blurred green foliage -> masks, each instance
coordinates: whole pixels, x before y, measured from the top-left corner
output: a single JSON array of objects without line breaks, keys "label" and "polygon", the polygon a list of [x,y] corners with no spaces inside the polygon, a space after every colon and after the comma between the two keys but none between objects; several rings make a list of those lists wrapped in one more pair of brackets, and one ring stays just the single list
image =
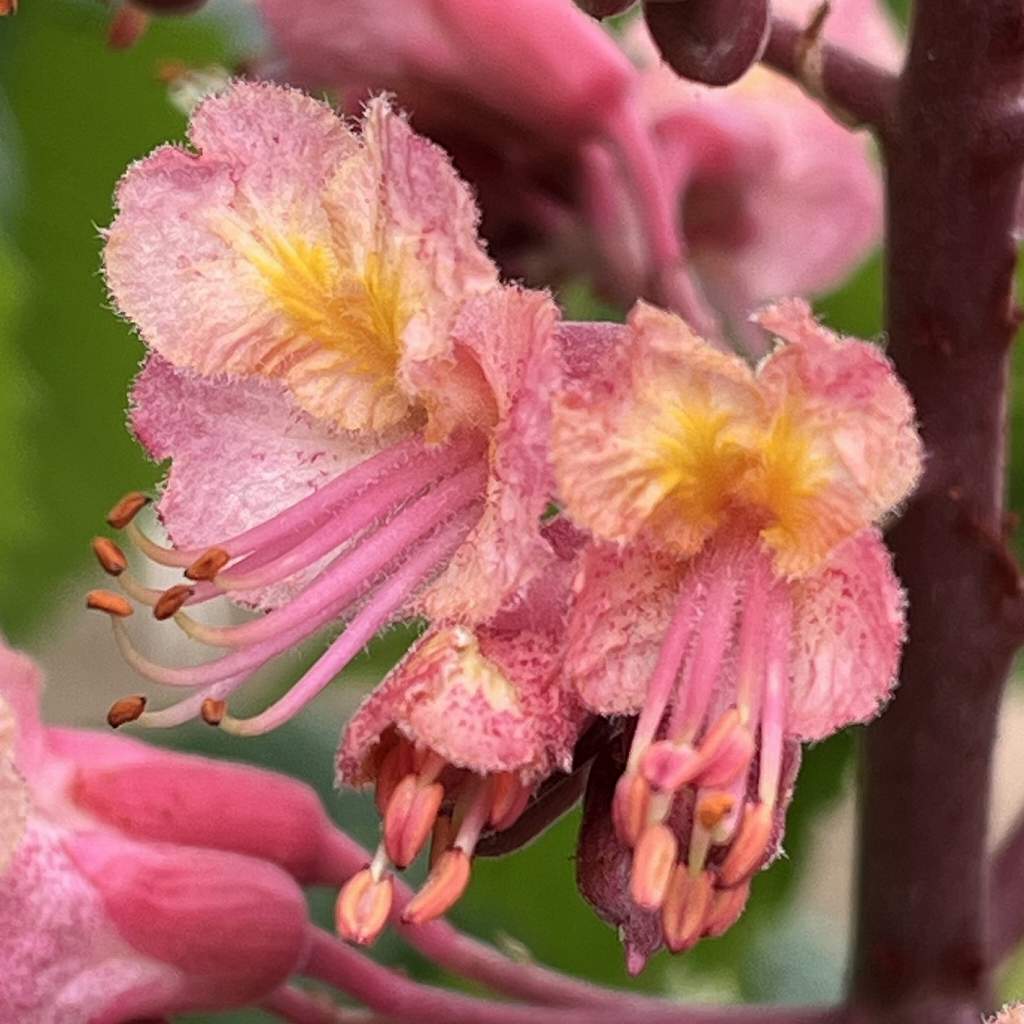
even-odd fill
[{"label": "blurred green foliage", "polygon": [[[0,353],[0,628],[16,641],[31,647],[71,581],[88,567],[88,543],[113,500],[124,490],[153,485],[158,475],[124,429],[125,394],[143,350],[127,326],[110,313],[99,271],[100,227],[110,221],[112,189],[126,165],[164,140],[180,138],[186,119],[170,105],[155,73],[160,60],[180,58],[195,66],[240,56],[219,22],[198,18],[157,22],[133,51],[111,53],[104,43],[106,12],[98,3],[26,1],[19,16],[0,25],[0,175]],[[848,784],[855,738],[849,732],[808,751],[790,821],[787,847],[791,855],[758,879],[749,913],[724,939],[704,944],[682,961],[659,957],[639,980],[627,979],[615,934],[596,919],[576,893],[573,877],[574,815],[516,856],[478,864],[469,894],[454,915],[459,924],[495,942],[507,935],[545,962],[597,981],[685,994],[718,991],[741,999],[827,999],[837,992],[842,964],[823,955],[806,955],[813,939],[787,905],[816,819]],[[329,774],[337,726],[312,715],[266,738],[240,743],[207,729],[184,729],[167,738],[177,745],[269,765],[311,781],[344,826],[370,844],[375,839],[375,819],[368,800],[332,793]],[[819,308],[835,328],[872,338],[880,333],[880,260],[874,259]],[[432,970],[389,939],[377,954],[423,976]],[[595,307],[582,287],[569,295],[574,315],[611,315]],[[397,655],[394,638],[370,653],[380,671]],[[1011,479],[1012,503],[1024,508],[1024,476]],[[314,910],[327,923],[330,894],[314,894]],[[1014,439],[1022,437],[1024,414],[1014,405]],[[254,1012],[217,1019],[241,1022],[265,1019]],[[800,959],[814,969],[795,970]]]}]

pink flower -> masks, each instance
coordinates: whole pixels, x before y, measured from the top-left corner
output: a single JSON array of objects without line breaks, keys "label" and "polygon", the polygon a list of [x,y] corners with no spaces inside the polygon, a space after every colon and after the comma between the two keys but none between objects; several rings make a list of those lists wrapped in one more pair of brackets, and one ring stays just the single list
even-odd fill
[{"label": "pink flower", "polygon": [[[189,131],[195,154],[168,145],[130,169],[118,191],[119,213],[108,232],[105,260],[112,297],[152,350],[133,392],[132,426],[154,458],[173,460],[158,511],[176,546],[162,549],[132,522],[144,499],[131,495],[111,513],[146,556],[183,569],[192,581],[159,594],[139,585],[110,541],[99,541],[98,555],[129,593],[197,639],[230,652],[198,669],[166,669],[137,654],[117,613],[113,624],[126,658],[148,679],[193,690],[186,702],[142,718],[146,724],[174,724],[200,712],[236,733],[261,733],[287,719],[324,687],[384,624],[414,610],[440,620],[484,621],[524,591],[548,552],[538,526],[549,492],[547,456],[549,397],[560,373],[553,335],[558,313],[546,294],[500,285],[476,235],[476,204],[442,152],[420,137],[380,98],[369,103],[358,135],[327,107],[289,88],[239,83],[197,109]],[[284,700],[244,723],[224,713],[222,700],[262,664],[355,608],[348,629]],[[211,629],[181,610],[226,593],[271,612],[240,627]],[[93,603],[123,615],[131,606],[100,595]]]},{"label": "pink flower", "polygon": [[[616,350],[555,400],[553,456],[561,499],[569,516],[596,538],[584,556],[568,626],[567,672],[588,708],[602,715],[639,715],[613,806],[617,838],[633,849],[630,882],[633,902],[647,911],[661,911],[664,940],[673,949],[686,948],[715,925],[709,907],[745,882],[777,847],[784,796],[784,752],[789,741],[814,740],[875,715],[891,691],[904,633],[903,598],[875,525],[914,488],[923,457],[909,397],[879,349],[825,332],[799,300],[787,300],[758,314],[759,326],[785,341],[753,373],[739,358],[716,351],[673,316],[640,304],[634,311]],[[689,801],[684,830],[673,816],[680,800]]]},{"label": "pink flower", "polygon": [[[551,201],[530,170],[540,166],[559,184],[565,183],[560,166],[576,162],[584,152],[594,148],[621,172],[630,192],[648,259],[639,289],[654,300],[675,306],[694,324],[706,326],[707,313],[683,269],[683,250],[652,136],[644,122],[638,74],[609,35],[567,0],[382,0],[305,1],[261,0],[260,6],[278,61],[269,60],[264,70],[308,87],[334,87],[349,108],[379,89],[394,90],[413,113],[418,126],[463,156],[467,168],[483,159],[483,175],[475,176],[488,197],[509,206],[556,213],[559,203]],[[485,187],[497,164],[502,168],[500,180]]]},{"label": "pink flower", "polygon": [[[243,786],[224,791],[223,782],[248,770],[205,762],[186,785],[191,759],[154,751],[130,740],[42,726],[38,719],[39,675],[29,661],[0,644],[0,706],[6,722],[0,751],[25,779],[22,827],[14,842],[6,820],[2,837],[5,867],[0,872],[0,1018],[30,1024],[101,1024],[187,1011],[241,1006],[264,998],[286,980],[306,954],[307,910],[300,888],[278,865],[254,857],[269,814],[257,810]],[[3,792],[4,818],[10,818],[9,793]],[[277,807],[278,818],[289,816],[285,805]],[[234,806],[230,797],[237,797],[247,810]]]},{"label": "pink flower", "polygon": [[[640,68],[644,107],[697,277],[711,304],[725,315],[741,343],[758,345],[758,332],[747,325],[746,316],[763,303],[786,295],[819,293],[837,286],[879,241],[881,231],[883,189],[868,137],[841,126],[795,85],[769,69],[756,65],[731,87],[713,89],[682,80],[662,61],[643,21],[638,19],[627,31],[623,44]],[[592,161],[585,173],[589,186],[589,219],[601,248],[618,254],[608,284],[627,302],[646,272],[646,252],[628,188],[616,181],[617,170],[605,161]],[[876,0],[836,0],[825,24],[824,37],[889,68],[898,63],[900,49],[893,24]],[[806,24],[817,4],[791,0],[772,9]]]},{"label": "pink flower", "polygon": [[339,780],[354,786],[373,784],[383,823],[383,839],[371,865],[348,883],[339,896],[338,921],[342,935],[366,943],[377,936],[390,903],[389,869],[408,867],[432,835],[431,873],[423,889],[404,910],[403,919],[417,924],[443,914],[461,895],[468,883],[471,859],[484,830],[502,831],[517,822],[539,784],[555,771],[568,772],[585,714],[562,672],[565,622],[574,559],[572,550],[563,559],[553,559],[546,574],[537,580],[522,605],[474,628],[464,625],[431,628],[369,697],[347,726],[338,756]]},{"label": "pink flower", "polygon": [[1001,1012],[988,1020],[987,1024],[1024,1024],[1024,1004],[1006,1005]]}]

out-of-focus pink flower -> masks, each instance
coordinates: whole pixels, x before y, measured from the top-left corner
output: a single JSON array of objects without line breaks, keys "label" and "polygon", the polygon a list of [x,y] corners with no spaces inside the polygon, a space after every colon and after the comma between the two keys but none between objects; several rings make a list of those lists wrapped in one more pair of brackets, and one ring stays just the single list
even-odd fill
[{"label": "out-of-focus pink flower", "polygon": [[[904,633],[903,598],[875,524],[911,492],[921,468],[921,449],[909,397],[879,349],[822,330],[801,301],[787,300],[758,314],[759,326],[784,341],[754,373],[739,358],[716,351],[677,318],[640,304],[633,312],[617,350],[555,401],[553,454],[559,491],[567,514],[596,538],[584,558],[569,623],[566,668],[586,706],[600,715],[640,715],[612,807],[618,839],[633,849],[630,880],[633,903],[661,914],[665,942],[672,949],[685,949],[720,924],[711,907],[734,896],[778,846],[786,742],[820,739],[844,725],[873,718],[891,691]],[[682,793],[692,802],[684,835],[671,815]]]},{"label": "out-of-focus pink flower", "polygon": [[463,625],[432,628],[364,703],[347,726],[338,756],[339,780],[350,785],[374,785],[384,836],[372,864],[348,884],[339,895],[338,922],[343,935],[361,942],[372,941],[382,925],[390,896],[390,868],[407,868],[432,835],[430,878],[404,912],[404,920],[419,923],[441,915],[461,896],[467,884],[472,856],[483,830],[501,831],[516,823],[539,784],[554,771],[568,772],[585,713],[562,672],[566,612],[575,559],[554,559],[520,606],[474,628]]},{"label": "out-of-focus pink flower", "polygon": [[1000,1013],[991,1018],[987,1019],[987,1024],[1024,1024],[1024,1004],[1006,1005]]},{"label": "out-of-focus pink flower", "polygon": [[[146,724],[175,724],[199,713],[236,733],[262,733],[290,717],[326,685],[385,623],[414,609],[439,620],[484,621],[522,594],[550,551],[538,528],[550,488],[547,450],[550,396],[561,372],[553,335],[558,312],[547,294],[501,285],[476,235],[476,204],[445,156],[379,98],[369,103],[358,135],[325,106],[293,90],[271,85],[238,84],[197,108],[189,133],[197,153],[165,146],[129,170],[118,192],[118,214],[108,233],[104,261],[116,306],[137,326],[151,353],[133,393],[132,424],[151,455],[173,463],[158,511],[176,546],[156,546],[132,521],[144,500],[130,495],[110,515],[144,553],[159,563],[184,568],[191,581],[158,593],[140,586],[109,542],[99,541],[101,561],[134,597],[197,639],[229,652],[198,669],[172,669],[154,664],[133,650],[122,617],[131,608],[101,595],[92,602],[110,612],[124,655],[144,676],[194,691],[184,703],[143,717]],[[359,605],[346,631],[287,696],[261,716],[242,722],[225,713],[222,701],[259,666]],[[226,593],[271,612],[239,627],[211,629],[182,610]]]},{"label": "out-of-focus pink flower", "polygon": [[[882,188],[868,138],[837,123],[795,85],[767,68],[755,67],[733,86],[717,90],[681,80],[660,58],[642,19],[627,30],[623,43],[641,71],[644,106],[696,274],[711,303],[725,315],[741,343],[757,344],[757,333],[746,326],[746,316],[763,303],[785,295],[818,293],[836,286],[876,246],[881,232]],[[603,248],[620,246],[620,258],[604,284],[628,302],[645,272],[646,254],[628,188],[607,179],[616,169],[598,160],[587,171],[591,185],[591,224]],[[900,60],[900,45],[891,21],[876,0],[836,0],[825,24],[824,36],[887,68]],[[804,23],[811,18],[816,4],[792,0],[772,9]],[[632,269],[621,251],[624,239],[634,262]]]},{"label": "out-of-focus pink flower", "polygon": [[[31,662],[0,644],[0,708],[8,715],[0,747],[24,779],[28,806],[20,836],[13,844],[6,824],[3,838],[6,868],[0,872],[0,1018],[29,1024],[106,1024],[185,1011],[242,1006],[261,999],[286,980],[305,954],[308,930],[305,902],[298,886],[279,866],[244,854],[268,837],[255,838],[269,812],[257,810],[251,817],[230,806],[232,795],[246,802],[245,790],[219,793],[218,766],[208,763],[202,786],[186,787],[175,769],[191,761],[118,738],[41,726],[37,715],[39,676]],[[210,804],[210,796],[221,796],[229,809]],[[224,766],[227,775],[247,770]]]},{"label": "out-of-focus pink flower", "polygon": [[[395,91],[420,128],[462,156],[465,169],[484,161],[474,179],[481,187],[488,216],[502,217],[489,201],[518,209],[521,222],[525,206],[543,220],[546,210],[557,219],[559,204],[548,199],[528,168],[546,166],[557,181],[559,164],[576,162],[584,151],[594,149],[605,156],[627,184],[646,256],[642,279],[632,282],[648,297],[676,308],[700,328],[709,328],[708,316],[685,271],[679,233],[640,100],[638,74],[610,36],[567,0],[346,0],[327,4],[320,0],[261,0],[260,7],[279,61],[270,61],[264,71],[309,87],[333,87],[350,109],[379,88]],[[496,170],[500,180],[487,182]]]}]

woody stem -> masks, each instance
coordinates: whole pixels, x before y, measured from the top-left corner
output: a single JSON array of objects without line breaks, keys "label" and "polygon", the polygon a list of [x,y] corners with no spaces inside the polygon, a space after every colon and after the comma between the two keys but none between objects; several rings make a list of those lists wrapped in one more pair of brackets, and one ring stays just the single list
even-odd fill
[{"label": "woody stem", "polygon": [[1011,658],[1022,636],[1020,579],[1003,537],[1008,355],[1017,323],[1012,292],[1016,253],[1011,231],[1022,181],[1022,158],[994,160],[985,140],[993,112],[1024,89],[1024,7],[1019,0],[920,0],[914,13],[907,64],[900,78],[883,146],[888,178],[886,313],[891,355],[914,396],[928,455],[925,479],[889,537],[909,599],[909,635],[894,705],[867,731],[863,761],[858,912],[852,998],[867,1019],[895,1024],[948,1024],[978,1017],[989,999],[986,829],[997,713]]}]

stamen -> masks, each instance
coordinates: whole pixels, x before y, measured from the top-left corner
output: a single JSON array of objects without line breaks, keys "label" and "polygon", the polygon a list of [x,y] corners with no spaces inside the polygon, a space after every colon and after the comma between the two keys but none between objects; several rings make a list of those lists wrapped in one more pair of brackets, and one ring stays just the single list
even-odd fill
[{"label": "stamen", "polygon": [[209,645],[237,647],[269,640],[283,630],[299,627],[328,608],[327,622],[337,617],[384,568],[442,520],[479,495],[486,479],[486,468],[478,464],[462,470],[427,495],[406,507],[385,526],[375,532],[355,548],[340,555],[296,598],[266,615],[234,627],[208,627],[186,616],[180,616],[175,620],[188,635]]},{"label": "stamen", "polygon": [[142,714],[145,708],[147,701],[146,697],[141,695],[135,695],[116,700],[107,713],[107,721],[110,727],[116,729],[123,725],[137,720]]},{"label": "stamen", "polygon": [[[331,681],[392,617],[439,564],[447,559],[461,543],[480,515],[478,507],[472,506],[447,525],[431,542],[425,544],[412,555],[390,579],[386,581],[328,650],[292,688],[287,694],[260,714],[248,719],[236,719],[226,715],[220,727],[236,735],[259,735],[276,728],[294,716],[327,686]],[[237,655],[229,655],[221,661],[227,661]]]},{"label": "stamen", "polygon": [[219,726],[227,711],[227,706],[226,701],[212,698],[207,698],[202,701],[200,714],[204,722],[212,726]]},{"label": "stamen", "polygon": [[744,598],[738,641],[737,670],[737,707],[742,723],[747,725],[757,717],[764,684],[767,651],[769,640],[767,615],[770,589],[774,580],[769,556],[759,551],[753,559],[748,586]]},{"label": "stamen", "polygon": [[122,574],[127,567],[127,560],[122,550],[110,538],[100,537],[95,537],[92,542],[92,549],[103,571],[114,578]]},{"label": "stamen", "polygon": [[620,777],[615,790],[612,809],[614,827],[617,835],[624,844],[630,847],[635,846],[641,833],[648,823],[651,798],[651,788],[646,779],[638,773],[627,772]]},{"label": "stamen", "polygon": [[413,768],[413,751],[411,745],[403,739],[397,739],[382,757],[376,772],[375,801],[379,815],[383,816],[386,810],[392,794],[399,783]]},{"label": "stamen", "polygon": [[705,920],[712,905],[713,883],[709,872],[703,871],[694,876],[680,864],[674,869],[662,910],[662,927],[666,946],[674,953],[683,952],[695,945],[704,932]]},{"label": "stamen", "polygon": [[152,498],[141,492],[130,492],[121,498],[110,511],[106,518],[107,524],[115,529],[123,529],[134,519],[138,512],[150,502]]},{"label": "stamen", "polygon": [[735,803],[735,799],[731,793],[720,791],[714,791],[700,798],[697,805],[696,817],[701,827],[712,832],[732,809]]},{"label": "stamen", "polygon": [[436,485],[462,468],[479,454],[477,445],[465,451],[447,449],[426,455],[400,472],[396,472],[338,510],[331,521],[257,570],[242,573],[236,566],[219,577],[218,584],[225,590],[249,590],[272,584],[314,564],[327,554],[375,523],[379,523],[382,517],[429,486]]},{"label": "stamen", "polygon": [[515,823],[523,812],[530,798],[532,787],[524,785],[513,772],[501,772],[492,777],[492,804],[488,819],[489,824],[497,831],[502,831]]},{"label": "stamen", "polygon": [[655,911],[662,906],[678,855],[678,840],[669,827],[662,823],[649,824],[642,833],[634,850],[630,881],[631,896],[636,904],[645,909]]},{"label": "stamen", "polygon": [[467,887],[470,875],[470,857],[462,850],[454,847],[441,854],[423,886],[409,902],[402,912],[402,922],[408,924],[419,925],[443,915],[462,895]]},{"label": "stamen", "polygon": [[125,597],[106,590],[91,590],[86,597],[86,605],[88,609],[101,611],[115,618],[125,618],[133,614],[133,607]]},{"label": "stamen", "polygon": [[403,870],[414,860],[432,832],[437,815],[444,797],[444,787],[436,782],[424,784],[417,775],[412,773],[405,776],[396,787],[388,803],[384,819],[384,843],[390,858],[399,870]]},{"label": "stamen", "polygon": [[189,598],[195,594],[195,588],[185,584],[177,584],[163,591],[153,606],[153,617],[160,621],[166,620],[176,615]]},{"label": "stamen", "polygon": [[730,887],[737,885],[745,880],[753,873],[764,857],[772,834],[773,824],[772,808],[763,803],[747,805],[740,828],[725,858],[719,867],[719,876],[723,885]]},{"label": "stamen", "polygon": [[439,814],[436,819],[432,836],[429,858],[429,868],[432,872],[443,853],[451,846],[455,832],[451,816],[444,814]]},{"label": "stamen", "polygon": [[739,885],[726,889],[715,889],[711,904],[704,921],[704,935],[714,938],[724,934],[738,919],[744,910],[750,894],[750,880]]},{"label": "stamen", "polygon": [[703,787],[726,787],[737,777],[746,773],[750,766],[755,750],[754,740],[749,731],[740,721],[740,715],[737,709],[731,708],[724,713],[705,735],[700,750],[700,767],[695,776]]},{"label": "stamen", "polygon": [[209,549],[186,569],[184,575],[188,578],[195,581],[209,581],[214,579],[221,570],[227,565],[232,558],[224,548],[215,547]]},{"label": "stamen", "polygon": [[335,913],[337,931],[342,938],[361,945],[371,944],[380,934],[387,922],[393,903],[393,882],[390,875],[377,879],[369,866],[354,875],[342,886],[337,899]]}]

